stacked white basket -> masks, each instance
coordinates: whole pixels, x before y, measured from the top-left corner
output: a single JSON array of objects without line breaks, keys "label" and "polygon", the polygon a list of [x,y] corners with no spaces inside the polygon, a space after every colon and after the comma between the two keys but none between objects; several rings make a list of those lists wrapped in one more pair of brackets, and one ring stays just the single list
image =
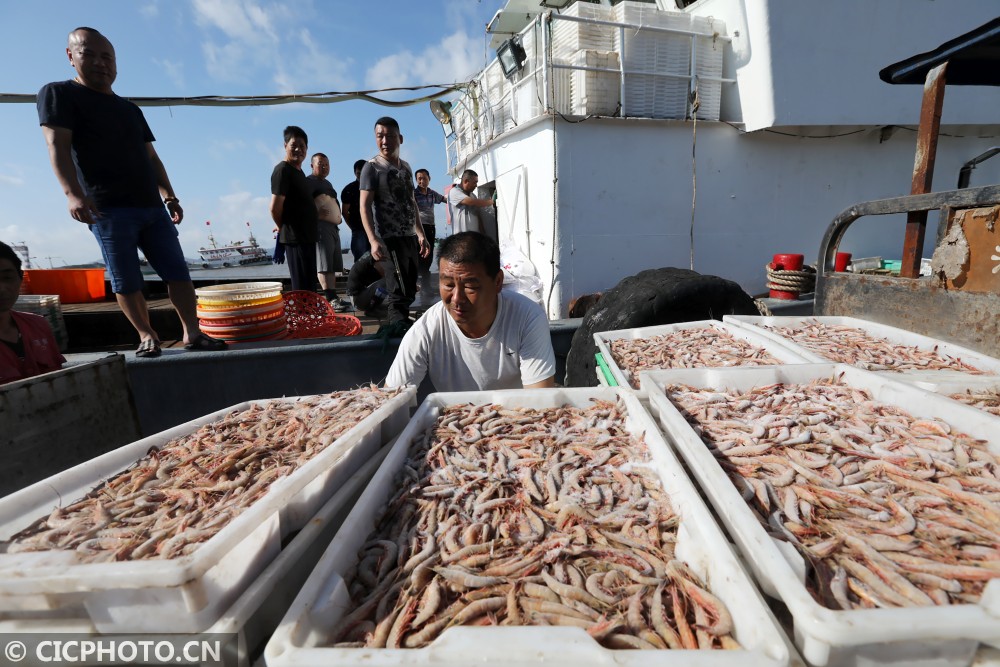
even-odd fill
[{"label": "stacked white basket", "polygon": [[[572,64],[577,52],[582,49],[604,51],[613,51],[616,31],[612,26],[553,19],[551,37],[553,62],[563,64]],[[587,3],[577,2],[564,10],[559,16],[566,16],[604,21],[612,21],[612,11],[609,7]]]},{"label": "stacked white basket", "polygon": [[699,77],[698,88],[700,104],[697,114],[699,119],[710,120],[718,120],[720,116],[722,81],[702,79],[702,77],[717,79],[722,77],[723,67],[723,51],[725,43],[715,37],[725,35],[725,23],[721,20],[709,17],[692,16],[692,29],[705,37],[697,37],[695,56],[695,74]]},{"label": "stacked white basket", "polygon": [[589,50],[578,50],[573,63],[576,67],[594,67],[614,71],[600,72],[579,69],[572,70],[571,89],[571,112],[576,115],[600,115],[607,116],[614,115],[618,108],[621,100],[619,79],[619,56],[617,52]]}]

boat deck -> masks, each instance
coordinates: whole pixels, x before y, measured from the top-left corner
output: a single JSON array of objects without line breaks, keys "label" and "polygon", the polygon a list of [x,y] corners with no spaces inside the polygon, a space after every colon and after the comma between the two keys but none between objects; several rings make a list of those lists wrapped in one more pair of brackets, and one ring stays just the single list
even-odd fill
[{"label": "boat deck", "polygon": [[[120,309],[114,298],[110,296],[106,301],[88,303],[62,304],[61,308],[69,340],[69,348],[63,353],[124,352],[134,350],[138,343],[137,334]],[[152,326],[158,332],[164,349],[183,348],[181,324],[160,282],[147,281],[147,302]],[[360,320],[362,327],[361,335],[373,334],[388,321],[385,317],[371,317],[360,311],[347,311]],[[234,343],[230,346],[235,349],[250,349],[268,346],[272,343],[294,344],[295,338],[281,341]],[[338,292],[342,299],[346,297],[345,280],[342,276],[337,282]],[[438,300],[436,287],[437,273],[431,273],[434,302]],[[426,310],[428,306],[411,307],[411,316],[416,316]],[[204,282],[196,281],[196,286],[201,286]],[[285,290],[289,289],[286,278]]]}]

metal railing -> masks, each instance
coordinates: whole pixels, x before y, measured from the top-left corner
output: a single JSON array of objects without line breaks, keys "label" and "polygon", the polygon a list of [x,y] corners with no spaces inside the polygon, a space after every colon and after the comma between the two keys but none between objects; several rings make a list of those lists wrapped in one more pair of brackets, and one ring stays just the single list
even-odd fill
[{"label": "metal railing", "polygon": [[[453,105],[451,131],[445,138],[449,169],[453,170],[470,156],[506,132],[534,118],[545,115],[688,119],[693,115],[692,100],[696,92],[704,99],[707,86],[714,86],[714,94],[721,97],[721,86],[736,81],[722,76],[721,57],[716,75],[699,73],[699,49],[708,40],[714,45],[731,42],[731,38],[716,32],[709,34],[702,31],[580,17],[548,12],[538,17],[518,35],[527,53],[523,68],[509,80],[503,76],[498,60],[494,60],[475,78],[465,94]],[[592,50],[553,43],[554,27],[560,22],[604,28],[608,46],[617,54],[617,67],[604,67],[566,62],[567,58],[553,58],[554,45],[564,52],[575,53]],[[639,65],[626,56],[639,37],[645,37],[648,45],[657,45],[656,40],[685,39],[689,40],[686,71]],[[573,93],[571,80],[575,72],[615,78],[617,85],[617,100],[605,101],[599,113],[574,113],[573,106],[587,112],[587,106],[578,103],[584,98],[580,91]],[[685,87],[671,86],[675,104],[672,110],[655,109],[648,105],[636,104],[635,99],[644,97],[641,87],[667,80],[687,82]],[[719,97],[712,101],[718,114]],[[698,119],[705,119],[705,115],[699,112]],[[680,53],[675,42],[673,49]]]}]

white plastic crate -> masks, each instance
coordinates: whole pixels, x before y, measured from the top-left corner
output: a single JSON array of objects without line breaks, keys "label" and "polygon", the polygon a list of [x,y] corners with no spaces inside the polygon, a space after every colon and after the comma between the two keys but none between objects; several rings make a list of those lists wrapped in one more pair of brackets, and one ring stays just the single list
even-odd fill
[{"label": "white plastic crate", "polygon": [[[573,666],[588,664],[643,665],[728,665],[785,665],[791,660],[783,636],[680,464],[636,396],[627,390],[589,388],[585,389],[524,390],[431,394],[422,404],[334,539],[265,649],[265,659],[269,667],[339,665],[466,665],[471,664]],[[497,403],[513,407],[588,406],[593,398],[612,400],[622,395],[628,412],[627,426],[634,435],[643,434],[651,456],[649,466],[657,472],[681,520],[677,545],[677,557],[687,562],[727,606],[734,619],[734,635],[746,651],[611,651],[600,646],[580,628],[556,627],[451,627],[425,649],[347,649],[324,646],[336,633],[338,621],[350,606],[344,576],[356,561],[358,552],[395,489],[395,475],[406,459],[410,445],[434,421],[444,405]]]},{"label": "white plastic crate", "polygon": [[[730,335],[739,340],[743,340],[764,349],[780,361],[787,364],[796,364],[809,363],[806,358],[780,343],[742,327],[732,324],[715,320],[697,321],[594,333],[594,341],[619,385],[623,387],[631,387],[632,375],[618,365],[611,352],[610,341],[622,339],[634,340],[650,338],[685,330],[710,328]],[[645,394],[647,387],[641,384],[642,373],[640,373],[640,394]]]},{"label": "white plastic crate", "polygon": [[[263,649],[263,645],[279,622],[313,566],[322,554],[384,458],[391,445],[385,445],[353,474],[302,528],[283,549],[280,553],[220,616],[218,620],[201,634],[210,635],[237,634],[242,655],[252,654]],[[99,636],[101,632],[86,618],[18,619],[0,620],[0,634],[71,634]]]},{"label": "white plastic crate", "polygon": [[848,665],[920,665],[924,667],[956,667],[970,664],[980,642],[1000,647],[1000,580],[994,579],[986,588],[980,603],[935,607],[835,611],[818,604],[802,583],[804,566],[798,554],[781,546],[769,536],[708,448],[662,391],[667,384],[683,384],[699,388],[744,390],[774,383],[807,383],[815,379],[838,376],[848,385],[870,391],[876,401],[902,407],[916,417],[944,419],[972,436],[986,440],[991,451],[1000,454],[1000,434],[994,418],[978,410],[942,398],[908,384],[842,364],[811,364],[752,368],[682,369],[642,373],[648,386],[651,408],[674,443],[765,592],[783,601],[791,614],[796,644],[806,661],[817,667]]},{"label": "white plastic crate", "polygon": [[[416,391],[410,388],[392,398],[291,475],[276,481],[262,498],[189,555],[169,560],[151,560],[78,564],[72,552],[36,552],[0,555],[0,619],[45,619],[73,617],[88,619],[99,632],[200,632],[214,623],[221,614],[278,554],[282,538],[301,528],[345,481],[405,425]],[[192,432],[230,412],[273,401],[252,401],[233,406],[117,449],[22,490],[0,500],[0,539],[6,539],[60,504],[80,498],[105,479],[131,466],[152,448],[165,445],[169,440]],[[273,399],[285,403],[300,399]]]},{"label": "white plastic crate", "polygon": [[[353,474],[302,528],[280,553],[220,616],[218,620],[201,634],[210,635],[237,634],[242,656],[263,650],[263,645],[279,622],[311,570],[328,545],[391,447],[386,444]],[[87,618],[21,619],[0,620],[0,634],[72,634],[98,636],[102,633]]]},{"label": "white plastic crate", "polygon": [[[994,376],[966,376],[968,377],[946,380],[921,380],[911,381],[914,385],[931,392],[950,398],[954,394],[963,394],[967,391],[985,391],[1000,392],[1000,377]],[[988,414],[985,410],[980,410]]]},{"label": "white plastic crate", "polygon": [[699,119],[716,121],[720,118],[722,83],[704,78],[717,79],[722,77],[723,73],[725,41],[715,38],[716,34],[723,37],[726,33],[725,23],[719,19],[711,17],[692,16],[692,29],[702,35],[696,38],[695,49],[695,73],[698,78],[698,88],[700,104],[697,114]]},{"label": "white plastic crate", "polygon": [[610,8],[600,5],[582,2],[575,2],[558,14],[553,14],[550,36],[553,62],[569,64],[575,56],[576,52],[582,49],[605,51],[614,50],[615,29],[608,25],[584,23],[567,20],[560,20],[559,16],[566,16],[606,21],[613,21]]},{"label": "white plastic crate", "polygon": [[[873,336],[886,339],[895,344],[913,346],[922,350],[936,350],[940,354],[957,358],[982,370],[985,375],[1000,375],[1000,360],[958,345],[891,326],[850,317],[828,316],[790,317],[772,317],[733,315],[726,315],[722,320],[752,329],[795,351],[812,363],[828,363],[832,361],[765,327],[799,326],[809,322],[856,327]],[[970,374],[956,370],[898,371],[887,370],[874,372],[891,374],[894,378],[909,381],[928,381],[961,380],[983,376]]]}]

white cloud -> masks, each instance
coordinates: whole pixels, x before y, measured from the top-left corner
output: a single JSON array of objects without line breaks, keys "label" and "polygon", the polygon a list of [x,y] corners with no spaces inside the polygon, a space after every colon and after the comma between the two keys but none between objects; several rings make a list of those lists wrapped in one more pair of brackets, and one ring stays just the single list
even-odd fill
[{"label": "white cloud", "polygon": [[353,62],[350,57],[342,57],[320,44],[304,24],[313,11],[309,5],[296,5],[294,9],[281,4],[263,4],[250,0],[192,0],[195,21],[205,34],[202,44],[205,65],[210,77],[226,82],[260,82],[270,79],[278,90],[268,91],[283,94],[352,89],[355,85],[351,73]]},{"label": "white cloud", "polygon": [[406,50],[382,58],[366,72],[366,87],[376,89],[400,86],[449,83],[466,81],[482,68],[482,43],[481,38],[472,37],[461,29],[446,36],[437,44],[429,46],[418,54]]},{"label": "white cloud", "polygon": [[159,17],[159,7],[156,2],[151,2],[147,4],[140,7],[139,11],[145,18],[149,19],[153,19]]},{"label": "white cloud", "polygon": [[165,74],[173,83],[176,88],[183,89],[185,85],[185,81],[183,71],[183,63],[164,59],[163,60],[154,58],[153,62],[162,69]]},{"label": "white cloud", "polygon": [[[210,38],[202,43],[208,73],[214,78],[224,81],[235,81],[246,80],[257,73],[257,68],[278,60],[280,41],[276,33],[273,16],[285,9],[280,5],[271,6],[270,12],[249,0],[191,0],[196,24],[203,29]],[[214,31],[222,32],[222,43],[217,43]]]},{"label": "white cloud", "polygon": [[25,180],[18,176],[13,176],[4,174],[0,174],[0,184],[4,184],[19,187],[23,186],[25,184]]}]

